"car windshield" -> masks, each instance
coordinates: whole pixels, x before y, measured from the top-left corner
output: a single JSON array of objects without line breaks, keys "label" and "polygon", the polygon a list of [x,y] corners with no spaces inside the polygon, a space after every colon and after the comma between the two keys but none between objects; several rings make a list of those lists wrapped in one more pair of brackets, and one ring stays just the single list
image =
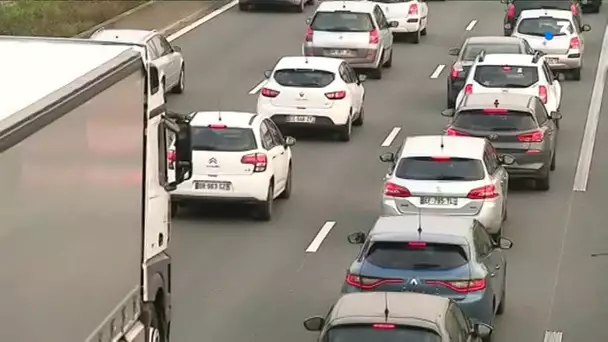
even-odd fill
[{"label": "car windshield", "polygon": [[462,246],[452,244],[415,242],[383,242],[379,241],[372,244],[366,257],[365,261],[380,268],[406,270],[426,269],[439,270],[448,270],[460,267],[468,263],[467,255]]},{"label": "car windshield", "polygon": [[325,87],[333,82],[335,78],[335,74],[334,73],[322,70],[304,69],[282,69],[275,71],[274,76],[275,81],[282,86],[291,87],[301,87],[320,88]]},{"label": "car windshield", "polygon": [[465,46],[463,53],[462,60],[469,61],[473,61],[481,51],[485,51],[487,55],[488,54],[520,54],[524,53],[522,50],[521,44],[484,44],[472,43]]},{"label": "car windshield", "polygon": [[311,28],[316,31],[343,32],[370,32],[375,29],[372,20],[368,13],[346,12],[334,11],[336,12],[318,12],[315,16],[311,24]]},{"label": "car windshield", "polygon": [[398,164],[395,174],[399,179],[418,180],[438,180],[461,181],[470,181],[481,180],[485,177],[483,166],[480,160],[463,158],[450,158],[416,157],[402,158]]},{"label": "car windshield", "polygon": [[469,130],[490,131],[502,132],[532,130],[538,127],[534,119],[530,113],[515,111],[509,111],[506,113],[498,115],[492,114],[487,114],[482,110],[469,110],[460,112],[453,118],[452,127],[461,128]]},{"label": "car windshield", "polygon": [[437,333],[431,330],[412,326],[384,324],[378,325],[347,325],[335,326],[328,331],[327,340],[329,342],[419,342],[440,342],[441,338]]},{"label": "car windshield", "polygon": [[221,128],[199,127],[192,127],[192,134],[191,141],[193,151],[212,151],[235,152],[249,151],[257,148],[257,145],[253,131],[251,129],[243,128]]},{"label": "car windshield", "polygon": [[490,88],[526,88],[533,85],[539,81],[537,66],[513,66],[505,65],[501,66],[495,65],[483,65],[476,67],[474,78],[475,81],[485,87]]},{"label": "car windshield", "polygon": [[568,35],[573,33],[573,28],[569,20],[562,19],[558,19],[550,17],[541,17],[539,18],[530,18],[521,20],[517,27],[517,32],[521,34],[543,37],[549,33],[555,36],[561,36]]}]

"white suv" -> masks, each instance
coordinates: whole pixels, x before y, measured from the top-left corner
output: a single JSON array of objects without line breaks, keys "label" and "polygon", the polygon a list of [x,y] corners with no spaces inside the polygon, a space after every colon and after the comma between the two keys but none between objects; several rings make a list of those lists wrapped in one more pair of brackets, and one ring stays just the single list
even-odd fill
[{"label": "white suv", "polygon": [[[192,134],[192,152],[193,174],[190,180],[182,183],[172,193],[172,210],[177,210],[178,205],[191,201],[233,202],[250,203],[256,206],[256,217],[267,222],[271,218],[274,198],[290,198],[292,186],[292,153],[290,147],[296,143],[293,137],[284,137],[274,123],[268,118],[257,114],[242,112],[198,112],[192,114],[191,124]],[[171,150],[168,157],[170,169],[175,156]]]},{"label": "white suv", "polygon": [[562,89],[559,81],[555,79],[544,57],[538,53],[534,55],[514,54],[486,54],[482,51],[477,57],[468,74],[464,87],[457,97],[456,104],[460,104],[465,94],[480,93],[511,93],[538,96],[544,104],[549,113],[559,111],[561,103]]}]

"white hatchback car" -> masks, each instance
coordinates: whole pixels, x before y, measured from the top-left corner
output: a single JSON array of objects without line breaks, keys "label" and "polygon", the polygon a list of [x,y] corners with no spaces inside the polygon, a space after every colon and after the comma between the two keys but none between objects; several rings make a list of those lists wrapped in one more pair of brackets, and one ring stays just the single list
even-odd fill
[{"label": "white hatchback car", "polygon": [[381,161],[390,163],[389,171],[386,175],[382,198],[382,210],[384,215],[418,215],[426,213],[438,215],[461,216],[472,216],[482,223],[493,237],[501,236],[503,222],[507,216],[507,198],[509,177],[490,142],[484,138],[441,136],[416,136],[407,138],[395,153],[388,152],[380,156]]},{"label": "white hatchback car", "polygon": [[[177,210],[178,205],[192,201],[231,202],[251,203],[257,207],[256,214],[259,219],[267,221],[271,219],[274,198],[289,198],[292,190],[292,153],[290,147],[296,143],[293,137],[284,137],[276,125],[268,118],[257,114],[241,112],[197,112],[192,114],[191,124],[192,134],[192,178],[182,183],[171,193],[172,210]],[[171,150],[168,157],[170,170],[175,157]]]},{"label": "white hatchback car", "polygon": [[482,52],[476,59],[468,74],[464,87],[459,94],[456,101],[457,106],[462,100],[465,94],[480,93],[512,93],[538,96],[546,107],[548,113],[560,111],[562,92],[561,84],[553,75],[544,57],[539,54],[532,55],[516,54],[486,54]]},{"label": "white hatchback car", "polygon": [[365,79],[365,75],[357,75],[350,65],[343,60],[323,57],[296,57],[282,57],[273,69],[265,72],[267,82],[258,97],[257,108],[258,114],[267,115],[282,129],[296,128],[309,129],[337,129],[342,141],[350,140],[353,125],[358,126],[362,125],[364,120],[364,105],[365,91],[362,83]]},{"label": "white hatchback car", "polygon": [[418,44],[423,36],[427,35],[428,13],[428,6],[425,2],[418,0],[376,0],[372,2],[375,2],[379,4],[384,12],[386,17],[389,22],[394,21],[398,23],[397,27],[391,28],[391,31],[395,36],[400,35],[408,36],[413,44]]}]

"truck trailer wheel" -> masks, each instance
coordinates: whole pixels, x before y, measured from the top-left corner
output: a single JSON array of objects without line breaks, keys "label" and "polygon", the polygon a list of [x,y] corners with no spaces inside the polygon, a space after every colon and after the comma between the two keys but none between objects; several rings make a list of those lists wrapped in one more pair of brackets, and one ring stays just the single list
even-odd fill
[{"label": "truck trailer wheel", "polygon": [[146,342],[166,342],[166,335],[164,331],[165,325],[162,318],[156,311],[155,307],[153,303],[144,303],[142,310],[142,316],[141,320],[146,328],[146,336],[145,338]]}]

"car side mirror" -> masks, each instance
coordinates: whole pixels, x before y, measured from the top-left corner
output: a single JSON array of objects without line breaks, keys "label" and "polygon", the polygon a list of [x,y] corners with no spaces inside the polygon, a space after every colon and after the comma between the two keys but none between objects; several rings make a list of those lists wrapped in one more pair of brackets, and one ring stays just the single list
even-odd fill
[{"label": "car side mirror", "polygon": [[269,79],[270,78],[272,74],[272,70],[268,70],[264,71],[264,74],[265,78]]},{"label": "car side mirror", "polygon": [[316,316],[308,318],[302,323],[307,331],[321,331],[325,323],[325,321],[323,317],[319,316]]},{"label": "car side mirror", "polygon": [[586,32],[591,31],[591,26],[588,24],[584,24],[583,26],[582,24],[581,30],[582,32]]},{"label": "car side mirror", "polygon": [[509,155],[502,155],[498,156],[498,158],[499,162],[503,165],[512,165],[515,163],[515,159],[513,156]]},{"label": "car side mirror", "polygon": [[460,48],[451,48],[448,50],[448,54],[452,56],[458,56],[460,52]]},{"label": "car side mirror", "polygon": [[446,109],[441,112],[441,115],[445,117],[453,117],[455,113],[455,110],[450,108],[451,109]]},{"label": "car side mirror", "polygon": [[493,329],[490,325],[487,324],[482,322],[477,322],[473,324],[473,328],[472,335],[479,338],[484,339],[485,339],[491,336]]},{"label": "car side mirror", "polygon": [[512,248],[513,244],[513,241],[505,237],[499,237],[496,245],[501,249],[507,250]]},{"label": "car side mirror", "polygon": [[312,22],[312,17],[308,17],[305,21],[307,25],[310,25]]},{"label": "car side mirror", "polygon": [[360,74],[357,76],[358,78],[359,83],[362,83],[366,81],[367,77],[365,74]]},{"label": "car side mirror", "polygon": [[366,238],[366,234],[362,232],[358,232],[350,234],[349,234],[347,238],[348,242],[352,244],[362,244],[365,242]]},{"label": "car side mirror", "polygon": [[389,23],[389,27],[391,28],[395,28],[399,26],[399,22],[397,21],[390,21]]},{"label": "car side mirror", "polygon": [[394,162],[394,154],[391,152],[387,152],[380,155],[379,159],[383,162]]},{"label": "car side mirror", "polygon": [[181,47],[177,46],[173,46],[174,53],[175,52],[181,53],[182,51]]},{"label": "car side mirror", "polygon": [[296,139],[294,137],[288,136],[286,137],[285,138],[285,147],[290,147],[295,145],[296,143]]},{"label": "car side mirror", "polygon": [[562,114],[559,112],[555,111],[550,113],[550,118],[553,120],[561,120],[562,118]]},{"label": "car side mirror", "polygon": [[155,65],[151,64],[149,66],[149,77],[150,91],[151,95],[152,95],[156,94],[159,90],[160,86],[160,77],[158,68]]}]

